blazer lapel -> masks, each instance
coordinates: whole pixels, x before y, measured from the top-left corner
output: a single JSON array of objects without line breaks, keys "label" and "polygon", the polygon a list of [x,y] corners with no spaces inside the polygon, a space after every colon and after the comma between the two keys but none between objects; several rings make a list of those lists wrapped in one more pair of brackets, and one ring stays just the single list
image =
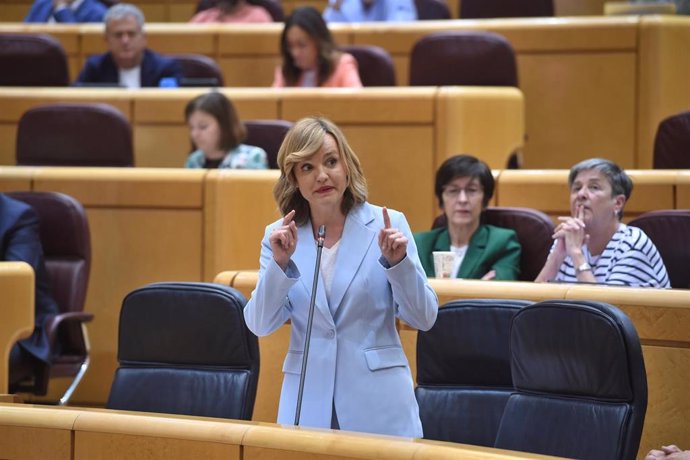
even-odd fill
[{"label": "blazer lapel", "polygon": [[374,220],[373,212],[368,205],[363,204],[350,211],[346,219],[339,249],[337,254],[335,270],[331,288],[331,302],[334,307],[333,312],[337,311],[347,290],[356,274],[379,230],[369,226]]},{"label": "blazer lapel", "polygon": [[458,278],[479,278],[485,274],[476,274],[477,266],[482,258],[488,242],[488,230],[484,225],[480,225],[475,233],[470,240],[466,254],[458,272]]},{"label": "blazer lapel", "polygon": [[[293,256],[295,264],[299,267],[301,275],[300,281],[308,294],[308,298],[311,299],[317,251],[310,220],[305,225],[298,227],[298,244],[295,252]],[[334,325],[333,319],[329,309],[325,291],[323,278],[319,272],[315,309],[321,312],[328,322]]]}]

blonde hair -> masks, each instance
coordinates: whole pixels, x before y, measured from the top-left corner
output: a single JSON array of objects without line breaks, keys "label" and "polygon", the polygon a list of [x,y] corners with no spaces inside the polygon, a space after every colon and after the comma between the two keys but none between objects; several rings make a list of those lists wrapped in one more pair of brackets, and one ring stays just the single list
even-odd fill
[{"label": "blonde hair", "polygon": [[326,135],[332,135],[337,145],[340,157],[344,163],[347,176],[347,185],[341,205],[341,211],[346,215],[354,205],[365,202],[367,198],[367,186],[359,160],[340,129],[328,119],[321,117],[308,117],[300,120],[288,131],[278,153],[277,161],[281,174],[273,190],[274,196],[283,216],[294,209],[296,211],[294,220],[298,226],[306,223],[310,216],[309,204],[299,191],[296,178],[293,170],[296,164],[309,158],[318,152],[322,146]]}]

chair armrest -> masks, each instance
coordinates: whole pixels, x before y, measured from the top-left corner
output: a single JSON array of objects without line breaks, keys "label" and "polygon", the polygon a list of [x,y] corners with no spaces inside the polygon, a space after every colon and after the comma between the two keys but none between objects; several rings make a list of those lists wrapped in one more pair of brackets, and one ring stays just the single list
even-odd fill
[{"label": "chair armrest", "polygon": [[56,315],[47,320],[45,327],[48,338],[52,348],[55,342],[56,335],[60,325],[64,322],[76,322],[83,323],[90,322],[94,317],[94,315],[90,313],[80,312],[64,312]]}]

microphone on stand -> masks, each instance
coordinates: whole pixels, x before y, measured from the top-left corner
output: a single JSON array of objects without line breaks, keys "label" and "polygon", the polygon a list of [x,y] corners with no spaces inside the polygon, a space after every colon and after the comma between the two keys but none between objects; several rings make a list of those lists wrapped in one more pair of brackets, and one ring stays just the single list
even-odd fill
[{"label": "microphone on stand", "polygon": [[310,304],[309,308],[307,325],[303,358],[301,368],[300,378],[297,401],[294,425],[298,426],[299,424],[306,372],[310,341],[314,312],[319,272],[320,268],[321,255],[324,243],[326,231],[325,225],[321,225],[318,230],[317,237],[317,252]]}]

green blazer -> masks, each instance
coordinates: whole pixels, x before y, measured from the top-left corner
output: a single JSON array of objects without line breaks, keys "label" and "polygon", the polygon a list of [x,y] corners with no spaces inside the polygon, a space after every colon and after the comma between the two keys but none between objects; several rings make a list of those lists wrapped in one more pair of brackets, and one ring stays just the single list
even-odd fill
[{"label": "green blazer", "polygon": [[[513,230],[489,225],[480,225],[470,240],[468,249],[458,272],[458,278],[473,279],[479,279],[492,269],[496,271],[496,280],[517,280],[520,269],[520,263],[521,247],[516,234]],[[422,265],[428,277],[435,277],[432,251],[450,251],[450,239],[447,227],[443,227],[427,232],[415,233],[414,237]]]}]

